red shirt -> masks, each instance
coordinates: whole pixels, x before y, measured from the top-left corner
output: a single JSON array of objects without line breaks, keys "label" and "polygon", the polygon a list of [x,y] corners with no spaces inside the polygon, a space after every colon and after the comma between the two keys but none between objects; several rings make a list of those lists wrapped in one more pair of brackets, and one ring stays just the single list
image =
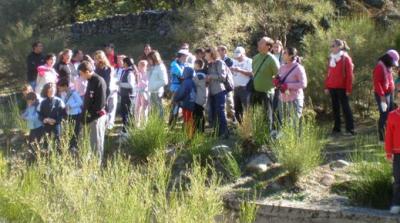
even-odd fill
[{"label": "red shirt", "polygon": [[[329,66],[328,69],[328,73],[327,77],[325,81],[325,88],[328,89],[345,89],[347,93],[351,93],[352,91],[353,75],[353,66],[352,59],[348,56],[343,55],[340,60],[336,62],[336,66],[334,67]],[[345,66],[345,69],[342,67]]]},{"label": "red shirt", "polygon": [[108,53],[107,57],[109,61],[111,66],[114,67],[116,67],[117,66],[114,52],[113,52],[109,54]]},{"label": "red shirt", "polygon": [[400,108],[397,109],[389,113],[387,121],[386,130],[385,143],[385,147],[386,153],[388,156],[394,154],[400,154]]},{"label": "red shirt", "polygon": [[394,84],[393,77],[390,70],[381,62],[379,62],[374,69],[373,74],[374,89],[375,93],[379,95],[380,96],[384,96],[385,94],[393,92],[394,88]]}]

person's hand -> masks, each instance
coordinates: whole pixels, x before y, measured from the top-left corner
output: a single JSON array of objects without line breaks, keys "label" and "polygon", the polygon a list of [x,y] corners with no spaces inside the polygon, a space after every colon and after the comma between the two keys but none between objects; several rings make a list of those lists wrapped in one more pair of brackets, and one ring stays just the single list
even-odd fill
[{"label": "person's hand", "polygon": [[393,154],[386,154],[386,158],[389,162],[393,162]]},{"label": "person's hand", "polygon": [[350,92],[346,92],[346,95],[349,96],[352,94]]},{"label": "person's hand", "polygon": [[330,90],[326,89],[324,91],[326,95],[329,95],[329,91]]},{"label": "person's hand", "polygon": [[385,102],[386,104],[386,97],[385,96],[381,96],[380,98],[381,102]]},{"label": "person's hand", "polygon": [[44,118],[46,119],[43,119],[43,123],[46,124],[48,124],[48,118]]},{"label": "person's hand", "polygon": [[275,77],[273,79],[273,85],[276,87],[280,86],[279,85],[279,79]]},{"label": "person's hand", "polygon": [[281,85],[280,88],[281,92],[284,93],[288,90],[288,85],[285,83]]},{"label": "person's hand", "polygon": [[56,120],[49,118],[48,120],[48,124],[53,125],[56,123]]},{"label": "person's hand", "polygon": [[236,67],[231,67],[231,69],[230,67],[231,71],[236,72],[238,72],[238,68]]}]

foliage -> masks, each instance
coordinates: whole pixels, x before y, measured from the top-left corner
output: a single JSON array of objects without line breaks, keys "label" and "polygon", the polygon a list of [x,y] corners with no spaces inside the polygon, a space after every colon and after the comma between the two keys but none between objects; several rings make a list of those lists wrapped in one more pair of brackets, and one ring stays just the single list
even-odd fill
[{"label": "foliage", "polygon": [[237,130],[237,133],[241,141],[246,142],[250,140],[254,141],[257,148],[269,142],[269,125],[264,111],[261,106],[254,106],[256,107],[249,108],[244,114],[242,122]]},{"label": "foliage", "polygon": [[282,136],[277,139],[274,143],[272,149],[278,161],[282,166],[282,167],[288,171],[288,175],[292,182],[296,183],[300,176],[306,174],[322,162],[322,157],[321,153],[326,142],[322,136],[324,136],[324,131],[317,126],[314,120],[306,120],[304,119],[301,124],[301,127],[293,126],[293,123],[289,120],[284,122],[281,130]]},{"label": "foliage", "polygon": [[241,223],[251,223],[255,222],[258,208],[256,203],[247,201],[245,201],[240,204],[239,221]]},{"label": "foliage", "polygon": [[380,56],[384,54],[386,50],[393,47],[396,27],[385,29],[375,24],[370,18],[364,17],[357,18],[347,18],[339,20],[333,23],[331,28],[327,31],[320,29],[315,30],[315,33],[306,35],[303,42],[303,48],[305,52],[304,59],[304,63],[309,81],[306,91],[306,95],[310,95],[313,105],[322,105],[326,108],[330,102],[329,97],[323,94],[324,86],[324,81],[326,76],[329,51],[331,42],[335,39],[339,38],[347,41],[351,49],[349,54],[353,58],[355,79],[353,97],[356,108],[360,107],[368,111],[374,103],[372,83],[371,77],[373,68]]},{"label": "foliage", "polygon": [[229,153],[226,153],[222,158],[222,163],[226,172],[228,173],[228,176],[230,180],[237,180],[242,174],[240,167],[237,161],[233,155]]},{"label": "foliage", "polygon": [[215,137],[199,133],[194,135],[194,136],[189,142],[188,148],[188,152],[194,157],[199,157],[203,160],[204,160],[208,159],[211,154],[213,146],[214,146],[216,142],[216,138]]}]

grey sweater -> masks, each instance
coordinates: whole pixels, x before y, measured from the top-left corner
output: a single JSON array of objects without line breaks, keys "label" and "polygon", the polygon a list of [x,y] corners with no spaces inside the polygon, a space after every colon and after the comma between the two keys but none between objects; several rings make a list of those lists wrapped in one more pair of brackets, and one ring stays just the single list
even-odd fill
[{"label": "grey sweater", "polygon": [[210,78],[209,88],[209,92],[211,95],[215,95],[225,90],[225,87],[223,83],[226,78],[227,72],[225,63],[221,60],[216,60],[216,61],[208,65],[208,74]]}]

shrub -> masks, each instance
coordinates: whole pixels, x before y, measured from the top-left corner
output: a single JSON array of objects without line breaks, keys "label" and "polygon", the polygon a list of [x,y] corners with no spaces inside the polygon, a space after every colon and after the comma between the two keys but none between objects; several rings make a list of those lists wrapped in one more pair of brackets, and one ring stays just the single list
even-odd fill
[{"label": "shrub", "polygon": [[269,125],[266,116],[265,112],[261,106],[255,106],[257,107],[250,108],[246,111],[245,111],[242,122],[237,130],[239,138],[243,142],[248,143],[249,141],[253,141],[257,148],[269,142]]},{"label": "shrub", "polygon": [[195,134],[193,138],[189,141],[188,148],[188,152],[194,157],[200,157],[203,161],[207,159],[208,159],[211,154],[212,150],[213,147],[216,142],[216,138],[214,137],[199,133],[200,134]]},{"label": "shrub", "polygon": [[245,201],[240,204],[239,221],[241,223],[252,223],[256,221],[256,216],[258,208],[256,203],[247,201]]},{"label": "shrub", "polygon": [[144,127],[136,128],[132,122],[128,128],[127,127],[128,137],[126,142],[126,146],[130,146],[129,147],[133,154],[142,158],[146,158],[150,155],[155,154],[156,151],[165,149],[165,147],[168,141],[167,127],[163,119],[161,119],[156,113],[151,113],[149,118],[147,122],[142,126]]},{"label": "shrub", "polygon": [[293,127],[293,122],[284,122],[281,130],[282,136],[273,143],[272,149],[278,161],[282,166],[282,167],[288,171],[288,175],[294,184],[300,176],[306,174],[321,163],[322,159],[321,153],[325,143],[324,137],[324,131],[318,127],[314,121],[304,119],[301,125],[301,133],[299,134],[299,127]]},{"label": "shrub", "polygon": [[233,155],[229,153],[226,153],[222,158],[222,163],[225,170],[228,175],[228,178],[231,180],[237,180],[242,174],[240,167],[237,161]]}]

